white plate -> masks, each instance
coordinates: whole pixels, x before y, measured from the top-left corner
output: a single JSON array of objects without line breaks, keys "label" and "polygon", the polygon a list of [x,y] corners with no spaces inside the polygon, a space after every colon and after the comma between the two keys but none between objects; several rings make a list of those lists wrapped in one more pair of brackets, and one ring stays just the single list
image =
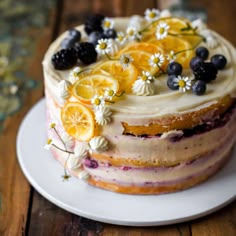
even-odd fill
[{"label": "white plate", "polygon": [[17,140],[17,152],[20,165],[25,175],[34,188],[43,196],[56,205],[68,211],[81,216],[103,222],[122,225],[139,226],[146,226],[163,225],[181,222],[194,219],[208,214],[221,208],[235,199],[236,195],[236,149],[233,157],[221,171],[204,183],[184,191],[169,194],[145,196],[127,195],[115,193],[99,189],[88,185],[81,180],[73,177],[68,181],[63,181],[61,177],[63,173],[63,168],[53,157],[50,152],[43,148],[46,142],[46,123],[45,100],[42,100],[36,104],[24,119],[19,130]]}]

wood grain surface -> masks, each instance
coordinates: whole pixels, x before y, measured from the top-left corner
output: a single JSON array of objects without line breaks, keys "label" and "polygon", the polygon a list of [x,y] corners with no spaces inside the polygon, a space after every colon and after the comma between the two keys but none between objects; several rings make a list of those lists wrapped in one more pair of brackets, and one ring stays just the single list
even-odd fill
[{"label": "wood grain surface", "polygon": [[[119,236],[127,235],[132,236],[150,235],[171,236],[179,235],[186,236],[236,236],[236,201],[230,204],[224,208],[214,213],[199,219],[184,223],[167,226],[155,227],[133,227],[119,226],[92,221],[72,214],[57,207],[42,197],[28,184],[19,167],[16,156],[15,142],[18,128],[23,118],[30,107],[43,96],[43,79],[41,63],[44,54],[52,40],[65,30],[83,22],[88,15],[95,12],[99,12],[109,16],[115,16],[135,14],[142,14],[146,8],[156,8],[159,6],[165,7],[165,1],[146,0],[144,1],[130,0],[58,0],[55,9],[52,9],[48,25],[44,28],[37,42],[37,47],[28,65],[28,75],[41,83],[41,85],[27,96],[23,109],[15,115],[9,118],[5,126],[4,132],[0,137],[0,236],[21,236],[25,235],[40,236],[68,235],[72,236],[79,235],[101,235],[108,236],[112,235]],[[203,0],[191,1],[195,7],[201,7],[205,9],[208,14],[208,20],[210,27],[223,35],[236,46],[236,32],[233,25],[235,21],[236,1],[232,0],[217,1]],[[221,13],[224,8],[224,14]]]}]

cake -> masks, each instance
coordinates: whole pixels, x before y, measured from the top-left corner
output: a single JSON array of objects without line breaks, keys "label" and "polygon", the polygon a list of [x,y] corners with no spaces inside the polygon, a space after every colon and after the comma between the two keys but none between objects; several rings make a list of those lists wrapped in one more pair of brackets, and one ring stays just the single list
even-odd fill
[{"label": "cake", "polygon": [[204,181],[221,169],[230,157],[235,143],[236,123],[235,101],[236,93],[236,57],[235,48],[219,34],[211,30],[199,19],[192,22],[184,18],[172,16],[168,10],[147,9],[143,16],[137,16],[109,18],[99,14],[92,15],[81,25],[65,32],[51,44],[43,60],[47,117],[48,137],[46,148],[51,150],[54,157],[63,165],[65,173],[63,177],[67,179],[71,176],[76,176],[93,186],[111,191],[128,194],[159,194],[179,191],[196,185]]}]

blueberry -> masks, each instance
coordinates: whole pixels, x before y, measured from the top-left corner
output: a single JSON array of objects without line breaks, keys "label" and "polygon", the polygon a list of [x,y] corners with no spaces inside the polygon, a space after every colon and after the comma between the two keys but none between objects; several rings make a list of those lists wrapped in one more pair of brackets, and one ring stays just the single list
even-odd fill
[{"label": "blueberry", "polygon": [[110,38],[115,39],[117,36],[116,30],[114,29],[109,29],[104,32],[105,38]]},{"label": "blueberry", "polygon": [[90,34],[88,38],[88,41],[94,45],[97,45],[97,41],[102,38],[103,38],[103,33],[98,31],[95,31],[91,33]]},{"label": "blueberry", "polygon": [[206,82],[205,82],[201,80],[197,80],[192,86],[192,92],[197,95],[203,95],[205,93],[206,89]]},{"label": "blueberry", "polygon": [[61,43],[61,48],[64,49],[70,48],[74,47],[74,46],[76,42],[76,40],[72,38],[67,37],[63,39]]},{"label": "blueberry", "polygon": [[200,65],[204,62],[203,61],[200,57],[193,57],[190,62],[190,68],[194,71],[195,70],[200,66],[202,66]]},{"label": "blueberry", "polygon": [[177,62],[170,62],[172,63],[168,64],[167,70],[167,74],[170,75],[174,75],[178,76],[176,75],[181,75],[183,67],[182,69],[182,65]]},{"label": "blueberry", "polygon": [[179,85],[175,82],[174,83],[174,79],[177,77],[174,75],[170,75],[167,80],[167,85],[170,89],[174,90],[178,90],[179,89]]},{"label": "blueberry", "polygon": [[208,58],[209,54],[209,52],[207,48],[203,47],[198,47],[196,50],[196,56],[200,57],[201,59],[206,60]]},{"label": "blueberry", "polygon": [[78,42],[78,40],[79,42],[81,38],[81,34],[80,31],[79,31],[75,29],[70,29],[69,32],[69,38],[73,38],[74,40]]},{"label": "blueberry", "polygon": [[84,29],[85,31],[88,35],[94,31],[96,31],[103,32],[102,23],[103,19],[104,21],[105,16],[100,14],[94,14],[96,15],[92,15],[86,19],[84,26]]},{"label": "blueberry", "polygon": [[227,60],[224,55],[218,54],[217,54],[213,56],[212,55],[211,60],[212,63],[217,69],[222,70],[224,68],[227,63]]}]

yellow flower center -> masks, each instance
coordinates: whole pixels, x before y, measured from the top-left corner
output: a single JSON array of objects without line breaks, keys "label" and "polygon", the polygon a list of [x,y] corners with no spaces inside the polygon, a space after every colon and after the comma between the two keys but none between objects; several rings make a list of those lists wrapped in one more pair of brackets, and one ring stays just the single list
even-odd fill
[{"label": "yellow flower center", "polygon": [[52,143],[52,139],[48,139],[47,141],[47,145],[50,145]]},{"label": "yellow flower center", "polygon": [[142,75],[141,79],[144,81],[147,81],[148,79],[149,78],[145,75]]},{"label": "yellow flower center", "polygon": [[99,48],[103,50],[107,48],[107,44],[105,42],[101,42],[99,46],[101,47]]},{"label": "yellow flower center", "polygon": [[124,65],[125,64],[129,64],[130,60],[128,57],[124,57],[123,60]]},{"label": "yellow flower center", "polygon": [[107,28],[109,28],[111,26],[111,22],[107,21],[104,22],[104,27]]},{"label": "yellow flower center", "polygon": [[99,105],[101,104],[101,100],[99,98],[95,98],[93,103],[98,106]]},{"label": "yellow flower center", "polygon": [[129,30],[128,34],[131,36],[134,35],[134,30],[130,29],[132,30]]},{"label": "yellow flower center", "polygon": [[108,96],[113,96],[114,95],[114,91],[112,90],[110,90],[107,92]]},{"label": "yellow flower center", "polygon": [[125,38],[124,37],[123,35],[118,35],[118,40],[121,41]]},{"label": "yellow flower center", "polygon": [[57,125],[55,123],[51,123],[50,126],[50,128],[53,128]]},{"label": "yellow flower center", "polygon": [[155,64],[159,64],[160,62],[160,58],[156,57],[153,59],[153,61]]},{"label": "yellow flower center", "polygon": [[150,12],[149,14],[149,18],[155,18],[156,16],[157,15],[153,12]]},{"label": "yellow flower center", "polygon": [[159,29],[159,33],[162,34],[165,32],[165,28],[164,27],[160,27]]},{"label": "yellow flower center", "polygon": [[179,87],[184,88],[186,86],[186,82],[183,80],[182,80],[178,81],[178,83]]}]

